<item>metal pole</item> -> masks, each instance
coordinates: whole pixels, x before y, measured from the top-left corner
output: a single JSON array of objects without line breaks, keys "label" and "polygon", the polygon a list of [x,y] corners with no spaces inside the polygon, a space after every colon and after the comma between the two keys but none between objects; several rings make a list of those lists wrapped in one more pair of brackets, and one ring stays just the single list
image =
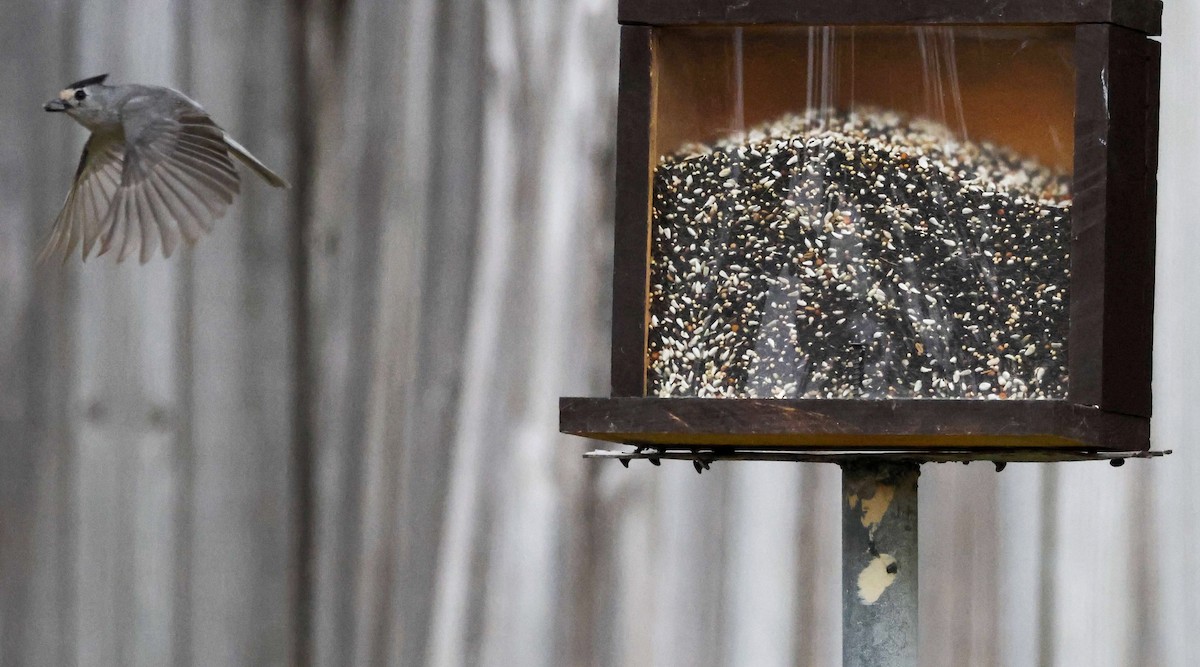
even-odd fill
[{"label": "metal pole", "polygon": [[918,630],[918,525],[917,484],[919,465],[912,463],[891,463],[860,461],[848,461],[842,464],[843,638],[843,667],[916,667]]}]

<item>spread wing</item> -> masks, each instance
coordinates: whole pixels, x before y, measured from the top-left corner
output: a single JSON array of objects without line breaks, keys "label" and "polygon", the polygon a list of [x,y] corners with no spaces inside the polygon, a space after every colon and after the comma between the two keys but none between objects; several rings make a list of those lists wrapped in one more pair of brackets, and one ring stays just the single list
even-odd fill
[{"label": "spread wing", "polygon": [[214,221],[222,216],[239,190],[239,177],[231,160],[223,131],[199,108],[176,105],[168,113],[152,108],[140,109],[132,101],[123,111],[122,120],[125,131],[124,159],[120,179],[104,217],[99,255],[114,249],[119,263],[136,251],[142,264],[149,260],[160,243],[164,256],[169,257],[177,246],[181,236],[191,243],[210,230]]},{"label": "spread wing", "polygon": [[82,241],[81,257],[86,259],[97,239],[104,230],[104,221],[114,194],[120,186],[125,156],[125,146],[120,137],[93,134],[86,143],[77,168],[73,185],[53,226],[48,240],[38,258],[39,263],[52,255],[62,254],[64,263]]}]

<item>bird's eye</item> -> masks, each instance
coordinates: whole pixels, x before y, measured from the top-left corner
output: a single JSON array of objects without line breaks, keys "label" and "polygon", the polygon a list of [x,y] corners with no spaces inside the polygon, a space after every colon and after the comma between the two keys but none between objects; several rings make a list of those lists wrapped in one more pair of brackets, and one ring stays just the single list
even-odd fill
[{"label": "bird's eye", "polygon": [[75,99],[80,101],[86,98],[87,94],[85,90],[80,89],[75,91],[74,96]]}]

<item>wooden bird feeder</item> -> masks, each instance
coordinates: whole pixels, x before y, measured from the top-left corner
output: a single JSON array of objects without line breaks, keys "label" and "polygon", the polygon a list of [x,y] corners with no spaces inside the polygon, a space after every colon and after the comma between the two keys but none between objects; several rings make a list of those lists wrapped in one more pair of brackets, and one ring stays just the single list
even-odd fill
[{"label": "wooden bird feeder", "polygon": [[610,398],[561,398],[560,427],[566,433],[653,448],[937,452],[996,458],[996,451],[1139,452],[1149,448],[1159,75],[1160,2],[1145,0],[620,0],[621,42]]}]

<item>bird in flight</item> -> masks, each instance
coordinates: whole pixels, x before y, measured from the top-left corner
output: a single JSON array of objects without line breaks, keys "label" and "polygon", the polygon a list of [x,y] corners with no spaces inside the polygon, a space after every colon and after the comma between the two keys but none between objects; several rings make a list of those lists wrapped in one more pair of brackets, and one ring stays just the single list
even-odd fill
[{"label": "bird in flight", "polygon": [[73,83],[44,105],[44,111],[64,113],[91,131],[78,165],[73,183],[38,261],[61,253],[64,263],[79,246],[83,261],[97,248],[97,256],[113,251],[118,263],[135,254],[144,265],[160,246],[164,257],[170,257],[182,239],[192,245],[222,216],[240,190],[240,178],[231,158],[238,160],[272,186],[283,189],[290,186],[217,125],[200,105],[178,91],[164,87],[140,85],[105,85],[106,74]]}]

